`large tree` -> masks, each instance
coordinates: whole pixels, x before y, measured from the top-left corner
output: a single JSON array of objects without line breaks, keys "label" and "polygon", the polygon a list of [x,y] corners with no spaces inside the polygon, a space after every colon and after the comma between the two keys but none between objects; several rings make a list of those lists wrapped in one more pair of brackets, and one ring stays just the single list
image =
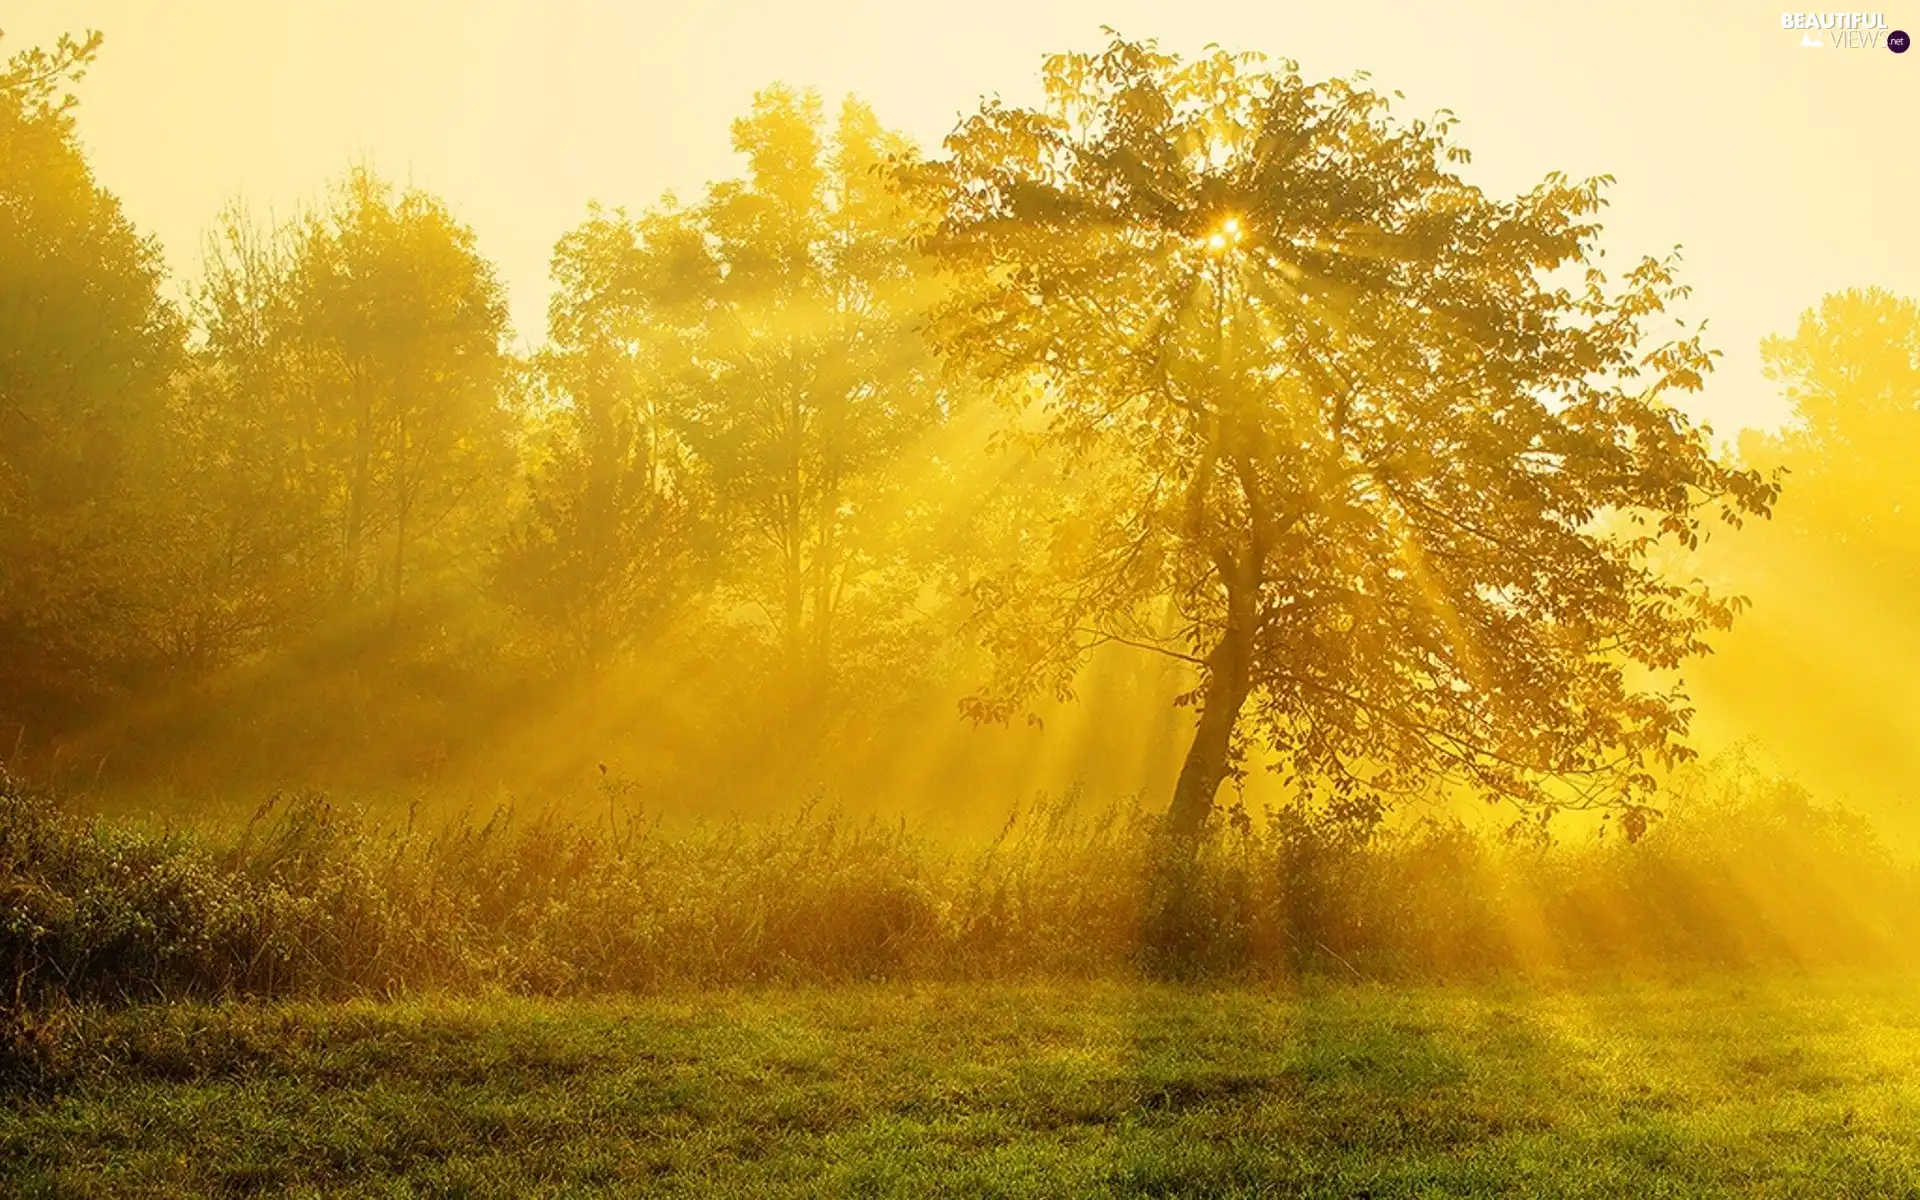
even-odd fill
[{"label": "large tree", "polygon": [[1693,332],[1658,341],[1664,307],[1680,294],[1670,262],[1644,260],[1613,283],[1596,264],[1603,182],[1552,177],[1514,200],[1494,199],[1460,178],[1451,119],[1399,122],[1386,99],[1354,81],[1305,82],[1295,66],[1217,52],[1192,62],[1118,39],[1102,52],[1050,58],[1040,108],[988,104],[961,124],[924,178],[948,206],[934,245],[958,272],[981,282],[942,314],[940,340],[960,364],[1022,385],[1044,417],[1044,439],[1081,474],[1062,512],[1034,515],[1046,562],[980,580],[982,618],[1002,667],[972,711],[1003,718],[1046,687],[1064,691],[1092,646],[1118,640],[1182,659],[1196,670],[1197,729],[1171,800],[1170,827],[1197,833],[1247,739],[1258,738],[1302,787],[1394,795],[1453,778],[1542,812],[1572,805],[1624,806],[1637,829],[1654,768],[1682,757],[1690,708],[1671,672],[1730,620],[1738,604],[1657,569],[1660,543],[1695,543],[1711,519],[1765,513],[1775,490],[1762,476],[1724,466],[1672,398],[1698,387],[1712,360]]}]

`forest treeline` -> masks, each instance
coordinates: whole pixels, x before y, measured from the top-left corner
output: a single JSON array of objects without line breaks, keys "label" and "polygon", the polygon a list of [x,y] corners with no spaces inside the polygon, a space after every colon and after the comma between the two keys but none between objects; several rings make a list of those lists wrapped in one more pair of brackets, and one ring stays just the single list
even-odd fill
[{"label": "forest treeline", "polygon": [[10,747],[29,760],[104,724],[149,742],[204,735],[280,767],[336,757],[404,775],[483,742],[496,719],[527,715],[556,682],[575,690],[644,659],[673,720],[734,722],[733,741],[843,710],[882,711],[925,679],[952,630],[942,569],[965,539],[942,523],[970,521],[946,486],[985,434],[956,428],[968,398],[940,376],[921,329],[939,273],[915,247],[918,214],[884,170],[909,149],[856,102],[829,119],[815,97],[769,89],[732,130],[748,169],[692,205],[666,204],[637,216],[596,208],[555,246],[548,334],[537,352],[516,354],[503,287],[470,231],[441,199],[354,168],[294,219],[271,224],[238,205],[219,215],[184,305],[172,303],[159,252],[88,172],[62,86],[96,51],[94,41],[14,59],[4,92],[6,206],[0,360],[4,590],[0,592],[0,712]]},{"label": "forest treeline", "polygon": [[[1261,752],[1339,791],[1404,792],[1440,776],[1549,808],[1572,803],[1536,780],[1607,779],[1643,824],[1641,780],[1675,760],[1691,702],[1635,680],[1698,656],[1751,599],[1756,629],[1716,670],[1749,689],[1811,654],[1834,688],[1873,678],[1891,713],[1914,711],[1912,674],[1835,665],[1920,661],[1911,597],[1920,565],[1920,307],[1878,289],[1830,296],[1764,351],[1796,422],[1723,454],[1666,394],[1697,389],[1712,352],[1650,332],[1684,290],[1669,259],[1606,280],[1591,263],[1600,185],[1557,179],[1500,204],[1458,181],[1449,123],[1394,125],[1374,95],[1221,56],[1189,65],[1129,43],[1049,65],[1056,120],[988,105],[930,161],[862,105],[772,86],[732,125],[739,175],[638,211],[597,207],[556,241],[546,330],[510,330],[504,284],[452,202],[355,167],[291,219],[272,221],[238,203],[213,218],[198,272],[179,282],[86,163],[68,90],[100,48],[98,37],[14,55],[0,84],[0,754],[25,774],[267,781],[331,772],[398,781],[481,760],[576,774],[609,757],[682,796],[839,783],[962,717],[1009,720],[1093,687],[1130,715],[1112,745],[1170,744],[1152,776],[1205,799]],[[1312,429],[1247,415],[1254,386],[1302,389]],[[1910,717],[1892,717],[1870,776],[1884,783],[1913,768]],[[1871,609],[1871,628],[1835,631],[1835,604]],[[1542,282],[1566,265],[1587,267],[1585,292]],[[1128,653],[1149,665],[1101,674],[1102,655]],[[1642,516],[1646,535],[1586,532]]]}]

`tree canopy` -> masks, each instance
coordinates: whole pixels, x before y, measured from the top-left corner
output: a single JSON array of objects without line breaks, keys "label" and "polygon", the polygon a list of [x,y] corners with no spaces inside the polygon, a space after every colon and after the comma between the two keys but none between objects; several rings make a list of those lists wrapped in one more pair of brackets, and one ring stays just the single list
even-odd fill
[{"label": "tree canopy", "polygon": [[1920,581],[1920,480],[1913,468],[1920,445],[1920,304],[1877,287],[1832,293],[1802,314],[1795,328],[1762,343],[1762,362],[1790,405],[1790,418],[1780,430],[1748,430],[1740,439],[1740,457],[1754,469],[1785,472],[1786,493],[1770,526],[1701,555],[1701,566],[1760,600],[1702,673],[1716,710],[1821,787],[1863,798],[1911,830],[1917,817],[1909,798],[1920,763],[1920,633],[1913,598]]},{"label": "tree canopy", "polygon": [[1187,660],[1198,670],[1198,726],[1170,810],[1175,829],[1197,831],[1246,739],[1259,738],[1303,786],[1394,795],[1449,777],[1543,812],[1573,804],[1625,806],[1636,829],[1653,768],[1683,756],[1689,706],[1677,685],[1659,680],[1730,622],[1738,603],[1660,569],[1660,543],[1696,544],[1710,520],[1766,514],[1776,488],[1758,473],[1725,465],[1672,397],[1699,387],[1712,359],[1696,334],[1662,329],[1665,307],[1682,294],[1671,261],[1642,260],[1614,282],[1597,265],[1603,180],[1552,178],[1513,200],[1493,199],[1461,178],[1451,118],[1403,122],[1361,81],[1306,82],[1294,65],[1217,52],[1191,62],[1117,38],[1104,52],[1050,58],[1042,107],[989,103],[962,124],[922,180],[948,203],[934,247],[955,274],[977,282],[944,311],[937,336],[956,361],[1019,384],[1045,414],[1045,437],[1099,476],[1051,524],[1042,566],[987,575],[975,588],[1002,668],[973,711],[1004,718],[1039,689],[1065,689],[1092,646],[1119,640]]},{"label": "tree canopy", "polygon": [[1786,524],[1802,535],[1827,538],[1846,548],[1853,563],[1890,587],[1920,587],[1920,491],[1907,450],[1920,442],[1920,303],[1874,287],[1832,294],[1802,316],[1794,335],[1769,337],[1761,350],[1769,376],[1783,385],[1795,419],[1780,435],[1750,437],[1744,451],[1749,458],[1791,471],[1797,502],[1786,513]]},{"label": "tree canopy", "polygon": [[77,140],[68,89],[94,59],[102,40],[95,34],[83,40],[63,38],[52,51],[30,50],[13,55],[0,73],[0,712],[24,724],[59,722],[88,705],[149,656],[139,632],[142,585],[158,567],[139,533],[138,481],[145,466],[141,452],[160,433],[172,373],[180,360],[183,323],[161,292],[164,272],[157,244],[135,231],[116,199],[96,182]]}]

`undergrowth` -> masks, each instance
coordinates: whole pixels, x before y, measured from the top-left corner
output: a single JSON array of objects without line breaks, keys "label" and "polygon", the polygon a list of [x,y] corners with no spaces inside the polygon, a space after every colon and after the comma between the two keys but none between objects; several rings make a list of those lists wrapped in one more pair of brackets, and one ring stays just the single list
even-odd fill
[{"label": "undergrowth", "polygon": [[1447,818],[1388,824],[1375,812],[1281,809],[1258,820],[1231,808],[1185,868],[1177,920],[1154,908],[1156,814],[1128,804],[1091,812],[1069,800],[1037,805],[986,845],[941,844],[904,826],[810,810],[778,824],[721,823],[669,834],[639,813],[594,820],[503,810],[483,824],[385,826],[314,793],[275,796],[240,830],[161,827],[69,812],[48,795],[0,781],[0,979],[7,1009],[0,1070],[13,1077],[41,1069],[68,1007],[193,998],[390,996],[422,990],[562,995],[775,983],[1130,975],[1149,970],[1212,978],[1323,972],[1371,978],[1438,978],[1510,970],[1843,963],[1902,959],[1920,907],[1920,876],[1880,845],[1868,824],[1777,779],[1699,775],[1646,838],[1557,845],[1543,838],[1489,838]]}]

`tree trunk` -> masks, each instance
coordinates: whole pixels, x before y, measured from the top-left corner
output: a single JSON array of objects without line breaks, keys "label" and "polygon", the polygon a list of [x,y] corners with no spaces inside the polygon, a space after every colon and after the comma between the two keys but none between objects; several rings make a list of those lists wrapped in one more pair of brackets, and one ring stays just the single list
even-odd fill
[{"label": "tree trunk", "polygon": [[836,534],[839,517],[840,493],[837,477],[831,463],[823,473],[828,481],[823,488],[817,518],[817,539],[815,559],[812,565],[812,626],[809,639],[808,686],[816,703],[821,699],[821,692],[830,674],[832,651],[833,583],[838,547]]},{"label": "tree trunk", "polygon": [[[358,401],[359,407],[354,430],[354,455],[348,489],[342,571],[339,587],[342,600],[352,600],[358,593],[365,529],[369,519],[369,492],[371,487],[372,427],[371,402],[362,396]],[[354,386],[357,391],[365,385],[356,382]]]},{"label": "tree trunk", "polygon": [[803,674],[807,657],[805,635],[805,588],[804,567],[798,522],[790,522],[789,546],[783,566],[784,573],[785,607],[784,651],[790,679],[797,679]]},{"label": "tree trunk", "polygon": [[1215,795],[1226,774],[1232,735],[1250,689],[1250,639],[1243,629],[1230,626],[1209,658],[1210,674],[1196,731],[1177,780],[1167,818],[1169,831],[1183,838],[1197,837],[1212,809]]},{"label": "tree trunk", "polygon": [[403,497],[397,507],[393,586],[389,619],[389,633],[396,635],[399,627],[403,600],[404,576],[409,530],[410,501]]}]

